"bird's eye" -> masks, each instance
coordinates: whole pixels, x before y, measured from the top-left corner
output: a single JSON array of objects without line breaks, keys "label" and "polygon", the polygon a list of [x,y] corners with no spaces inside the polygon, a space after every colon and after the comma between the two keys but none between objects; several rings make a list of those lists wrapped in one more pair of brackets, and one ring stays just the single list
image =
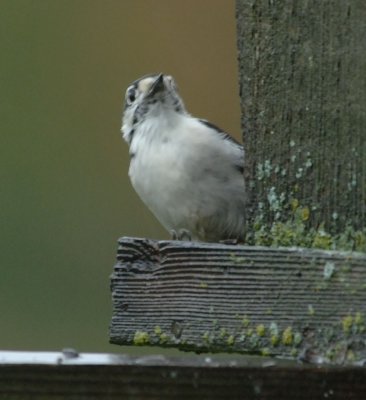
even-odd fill
[{"label": "bird's eye", "polygon": [[135,101],[136,97],[136,92],[134,88],[129,88],[127,91],[126,100],[128,104],[131,104]]}]

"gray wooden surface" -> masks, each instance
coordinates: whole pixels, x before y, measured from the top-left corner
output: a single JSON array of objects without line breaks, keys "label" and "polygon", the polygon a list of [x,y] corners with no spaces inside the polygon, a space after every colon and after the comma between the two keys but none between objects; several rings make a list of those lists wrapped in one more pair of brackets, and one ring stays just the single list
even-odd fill
[{"label": "gray wooden surface", "polygon": [[281,1],[237,0],[238,51],[243,133],[246,152],[246,177],[249,196],[249,225],[252,229],[259,220],[270,227],[274,221],[287,221],[293,217],[292,203],[296,200],[299,205],[310,210],[308,225],[316,227],[325,221],[326,229],[334,233],[343,232],[348,225],[356,229],[365,228],[366,214],[366,100],[366,4],[364,0],[320,1],[316,0],[302,1],[285,0]]},{"label": "gray wooden surface", "polygon": [[314,366],[265,358],[196,356],[192,357],[169,358],[161,356],[131,357],[121,354],[79,354],[71,358],[63,353],[21,352],[0,352],[0,399],[15,400],[55,400],[128,399],[132,400],[153,399],[159,400],[172,399],[211,399],[232,399],[249,400],[257,398],[265,400],[282,399],[280,400],[295,399],[314,400],[327,398],[340,400],[363,399],[366,391],[366,368],[359,366],[346,367]]},{"label": "gray wooden surface", "polygon": [[235,352],[288,356],[314,362],[348,363],[366,358],[366,254],[325,251],[308,249],[255,247],[170,241],[157,241],[133,238],[123,238],[119,240],[118,259],[112,277],[113,314],[110,331],[110,341],[115,344],[132,345],[148,344],[196,351]]}]

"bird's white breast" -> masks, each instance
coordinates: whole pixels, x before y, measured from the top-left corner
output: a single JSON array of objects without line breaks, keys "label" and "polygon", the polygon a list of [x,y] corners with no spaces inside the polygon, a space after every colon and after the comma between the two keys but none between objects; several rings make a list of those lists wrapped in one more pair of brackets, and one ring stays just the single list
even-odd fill
[{"label": "bird's white breast", "polygon": [[134,134],[130,149],[132,157],[129,173],[131,181],[137,193],[158,219],[168,230],[185,228],[192,233],[193,239],[201,236],[200,230],[210,229],[215,218],[218,232],[228,226],[235,226],[241,224],[241,214],[244,195],[244,185],[241,174],[234,169],[235,161],[242,165],[242,150],[234,144],[221,138],[219,134],[203,124],[198,120],[187,115],[174,113],[145,120],[138,128]]},{"label": "bird's white breast", "polygon": [[184,137],[179,135],[179,126],[181,122],[179,116],[175,116],[171,121],[160,118],[150,118],[142,124],[136,132],[132,142],[130,151],[133,156],[130,164],[129,175],[132,183],[136,191],[145,203],[167,229],[173,229],[189,212],[185,207],[185,199],[188,195],[190,183],[188,172],[184,165],[186,161]]}]

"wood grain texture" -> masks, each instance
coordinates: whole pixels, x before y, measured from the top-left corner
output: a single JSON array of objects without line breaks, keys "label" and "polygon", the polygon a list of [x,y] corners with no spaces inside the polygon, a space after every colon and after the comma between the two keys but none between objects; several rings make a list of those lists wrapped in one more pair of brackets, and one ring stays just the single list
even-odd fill
[{"label": "wood grain texture", "polygon": [[114,268],[111,284],[113,300],[113,314],[110,331],[110,342],[123,345],[146,344],[173,347],[185,350],[255,353],[282,356],[294,356],[311,361],[343,363],[366,358],[366,336],[365,326],[366,304],[366,254],[291,248],[271,248],[170,241],[158,241],[130,238],[123,238],[119,240],[118,261]]},{"label": "wood grain texture", "polygon": [[292,217],[291,203],[295,200],[310,210],[309,225],[316,228],[324,222],[327,230],[334,234],[339,233],[351,225],[355,229],[366,228],[366,40],[366,9],[364,0],[317,0],[299,1],[285,0],[280,2],[256,0],[237,0],[237,21],[239,70],[243,133],[246,152],[246,176],[248,196],[248,232],[252,230],[257,220],[270,226],[275,221],[286,221]]},{"label": "wood grain texture", "polygon": [[78,361],[71,361],[71,365],[24,364],[12,365],[0,363],[0,398],[10,400],[38,400],[51,399],[55,400],[128,399],[133,400],[152,399],[156,400],[175,399],[212,399],[248,399],[259,398],[263,400],[282,399],[314,400],[328,398],[339,400],[363,399],[366,391],[366,367],[338,367],[302,365],[295,362],[283,362],[265,359],[235,358],[196,357],[168,358],[160,356],[135,357],[111,355],[111,363],[91,365],[77,365]]}]

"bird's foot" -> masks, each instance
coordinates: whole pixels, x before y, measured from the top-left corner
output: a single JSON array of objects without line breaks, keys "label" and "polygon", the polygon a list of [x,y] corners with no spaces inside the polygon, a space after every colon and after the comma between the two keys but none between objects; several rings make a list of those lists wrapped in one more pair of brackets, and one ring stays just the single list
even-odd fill
[{"label": "bird's foot", "polygon": [[244,244],[245,243],[243,239],[237,238],[233,239],[228,239],[220,240],[219,243],[222,244],[231,245],[235,245]]},{"label": "bird's foot", "polygon": [[189,230],[182,228],[184,229],[180,229],[177,231],[172,229],[170,232],[172,240],[189,241],[193,240],[191,234]]},{"label": "bird's foot", "polygon": [[178,240],[178,235],[176,230],[172,229],[170,230],[171,240],[176,241],[174,240]]}]

